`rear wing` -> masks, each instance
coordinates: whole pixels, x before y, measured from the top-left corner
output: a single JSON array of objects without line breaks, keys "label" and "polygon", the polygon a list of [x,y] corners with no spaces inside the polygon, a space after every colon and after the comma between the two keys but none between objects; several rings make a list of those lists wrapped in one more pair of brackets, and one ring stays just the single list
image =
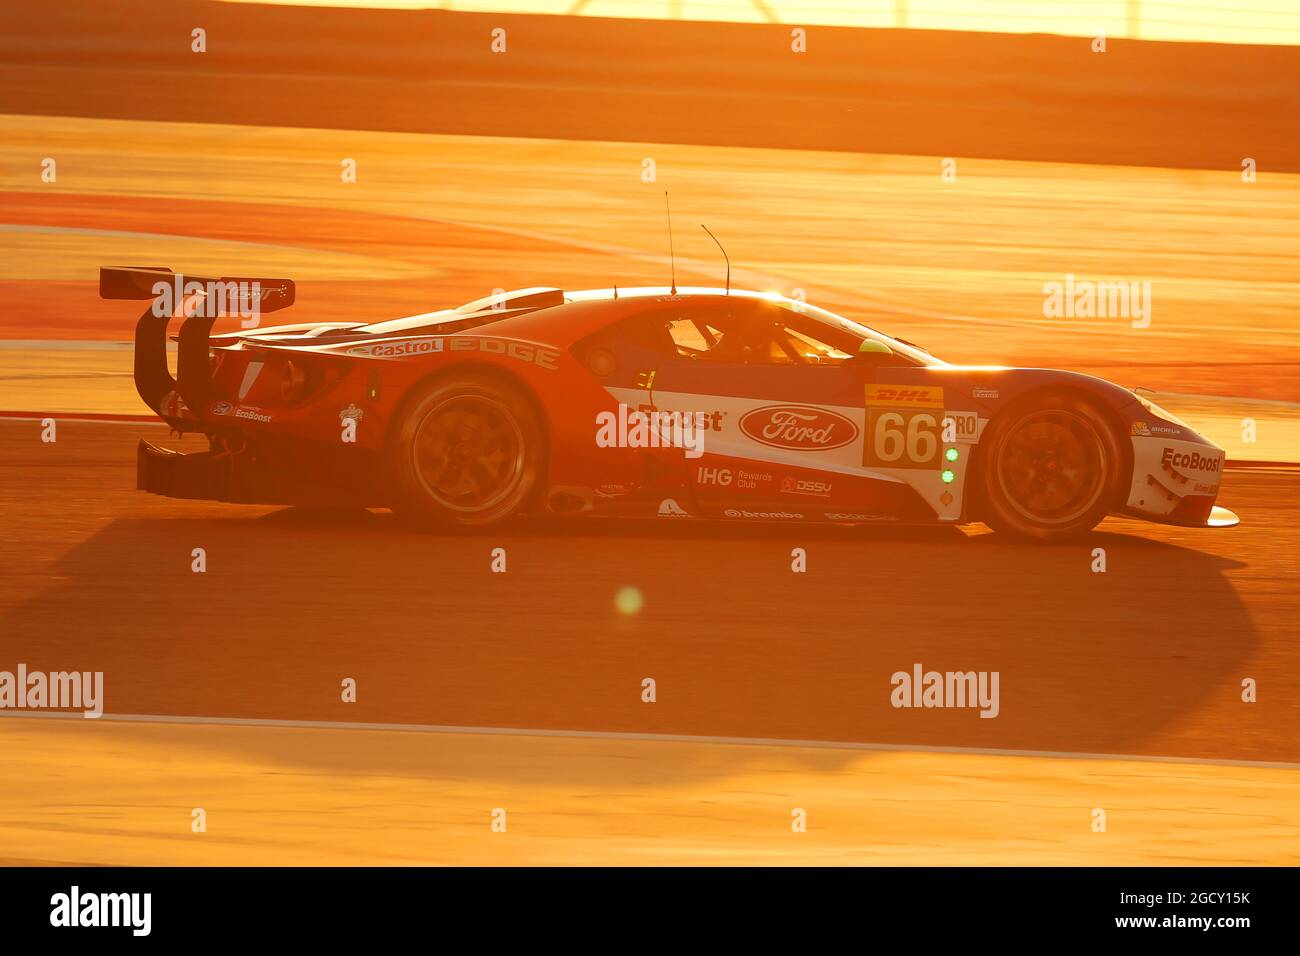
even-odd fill
[{"label": "rear wing", "polygon": [[168,296],[178,308],[183,296],[201,293],[219,298],[233,312],[243,313],[253,308],[254,300],[258,312],[278,311],[293,305],[296,295],[295,283],[290,279],[257,277],[207,277],[175,273],[166,267],[103,267],[100,271],[99,293],[101,298],[115,300],[145,300]]},{"label": "rear wing", "polygon": [[[135,336],[134,377],[139,396],[175,429],[188,430],[207,416],[208,406],[214,398],[208,349],[210,331],[216,319],[223,315],[248,316],[287,308],[295,302],[296,290],[293,280],[273,278],[231,277],[210,278],[176,273],[165,267],[105,267],[100,270],[100,298],[115,300],[152,300],[137,321]],[[167,356],[167,327],[174,314],[188,312],[178,335],[177,378],[170,374]],[[180,398],[192,417],[184,417],[176,397]],[[187,300],[192,300],[193,309],[183,308]]]}]

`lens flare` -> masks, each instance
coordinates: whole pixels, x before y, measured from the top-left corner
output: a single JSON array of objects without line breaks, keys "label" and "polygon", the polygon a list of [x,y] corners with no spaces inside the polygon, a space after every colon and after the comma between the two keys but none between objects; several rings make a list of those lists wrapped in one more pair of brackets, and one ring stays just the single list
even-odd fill
[{"label": "lens flare", "polygon": [[638,588],[627,586],[619,589],[615,597],[615,606],[620,613],[630,616],[639,613],[644,603],[642,593]]}]

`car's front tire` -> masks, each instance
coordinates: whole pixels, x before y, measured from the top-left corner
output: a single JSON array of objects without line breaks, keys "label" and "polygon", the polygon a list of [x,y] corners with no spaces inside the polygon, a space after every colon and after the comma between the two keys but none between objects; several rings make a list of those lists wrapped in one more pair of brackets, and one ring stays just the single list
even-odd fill
[{"label": "car's front tire", "polygon": [[1093,402],[1070,394],[1034,395],[1010,407],[992,421],[981,441],[983,520],[995,531],[1024,539],[1043,541],[1067,540],[1087,533],[1118,505],[1127,459],[1113,424]]},{"label": "car's front tire", "polygon": [[464,528],[491,526],[528,511],[541,480],[545,451],[544,427],[534,404],[521,387],[490,374],[460,374],[430,382],[409,399],[388,441],[389,467],[393,482],[393,508],[398,514],[421,526]]}]

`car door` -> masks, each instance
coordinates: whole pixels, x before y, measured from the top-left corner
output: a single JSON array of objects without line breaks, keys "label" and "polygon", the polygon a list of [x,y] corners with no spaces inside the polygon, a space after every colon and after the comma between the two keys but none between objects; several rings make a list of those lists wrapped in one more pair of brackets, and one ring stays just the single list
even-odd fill
[{"label": "car door", "polygon": [[698,454],[688,469],[695,499],[703,508],[726,516],[824,519],[831,515],[885,515],[900,496],[897,479],[864,466],[866,426],[865,387],[877,366],[897,359],[885,349],[863,351],[863,339],[800,314],[787,304],[751,298],[686,301],[679,311],[661,316],[675,348],[657,363],[648,402],[656,409],[696,415],[703,424]]},{"label": "car door", "polygon": [[[916,514],[916,502],[893,468],[881,468],[865,449],[869,394],[875,381],[905,381],[918,368],[880,342],[832,322],[801,313],[796,303],[745,296],[662,296],[646,304],[646,309],[580,345],[578,353],[625,414],[656,415],[663,426],[689,423],[691,428],[673,431],[675,444],[638,451],[647,466],[645,489],[660,488],[668,513],[683,513],[689,497],[690,513],[726,517],[772,517],[823,520],[867,520]],[[879,420],[885,457],[893,452],[892,417]]]}]

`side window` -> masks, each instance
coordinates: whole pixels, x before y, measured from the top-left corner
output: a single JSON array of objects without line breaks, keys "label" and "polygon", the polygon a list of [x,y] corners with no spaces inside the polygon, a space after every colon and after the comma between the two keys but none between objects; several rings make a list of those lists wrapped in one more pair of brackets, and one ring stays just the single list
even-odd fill
[{"label": "side window", "polygon": [[668,319],[667,325],[670,335],[678,355],[689,358],[697,358],[708,352],[719,343],[722,334],[721,330],[702,321],[685,318]]},{"label": "side window", "polygon": [[803,331],[787,326],[780,326],[776,335],[783,337],[788,347],[786,354],[798,356],[799,364],[820,365],[838,365],[852,358],[850,353],[823,339],[807,331]]},{"label": "side window", "polygon": [[715,308],[696,315],[677,313],[667,317],[666,327],[678,357],[691,361],[757,365],[803,366],[835,366],[852,359],[855,343],[847,333],[813,321],[803,321],[770,303],[742,300],[724,310]]},{"label": "side window", "polygon": [[667,330],[677,356],[687,361],[735,363],[757,362],[764,352],[762,331],[759,324],[751,314],[724,311],[720,308],[698,309],[668,313],[658,318]]},{"label": "side window", "polygon": [[850,361],[859,350],[863,340],[849,331],[794,313],[773,303],[738,298],[729,303],[713,299],[704,304],[688,301],[675,307],[659,308],[623,322],[611,336],[614,340],[671,356],[684,362],[817,367],[834,367]]}]

